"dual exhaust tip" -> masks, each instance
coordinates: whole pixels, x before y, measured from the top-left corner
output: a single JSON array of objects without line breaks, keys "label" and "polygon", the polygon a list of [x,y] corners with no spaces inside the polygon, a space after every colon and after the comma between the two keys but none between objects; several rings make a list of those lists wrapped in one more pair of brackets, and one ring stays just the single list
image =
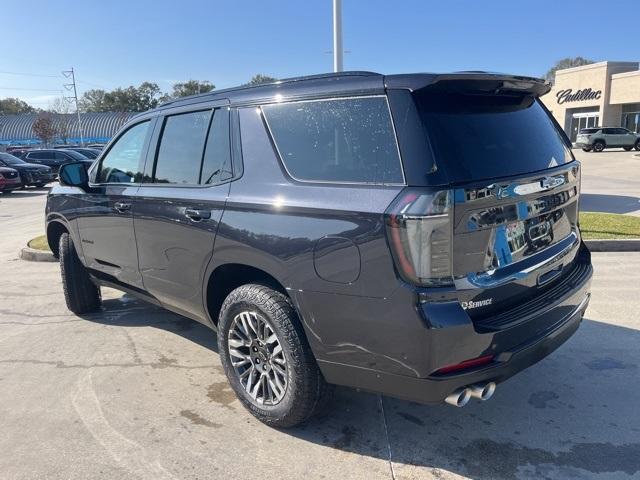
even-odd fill
[{"label": "dual exhaust tip", "polygon": [[456,407],[463,407],[473,398],[483,401],[489,400],[494,394],[496,387],[495,381],[486,383],[475,384],[457,389],[445,398],[445,402]]}]

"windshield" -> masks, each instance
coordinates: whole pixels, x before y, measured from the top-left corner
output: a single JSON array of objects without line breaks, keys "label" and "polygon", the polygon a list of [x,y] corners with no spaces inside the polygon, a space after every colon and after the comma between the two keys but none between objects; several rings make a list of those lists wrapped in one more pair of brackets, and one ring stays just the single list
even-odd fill
[{"label": "windshield", "polygon": [[6,153],[0,153],[0,160],[9,165],[20,165],[26,163],[20,159],[10,154]]},{"label": "windshield", "polygon": [[438,167],[443,168],[452,182],[460,182],[508,176],[544,170],[573,160],[570,150],[548,114],[533,96],[467,94],[438,92],[417,92],[416,97],[428,138],[432,145]]}]

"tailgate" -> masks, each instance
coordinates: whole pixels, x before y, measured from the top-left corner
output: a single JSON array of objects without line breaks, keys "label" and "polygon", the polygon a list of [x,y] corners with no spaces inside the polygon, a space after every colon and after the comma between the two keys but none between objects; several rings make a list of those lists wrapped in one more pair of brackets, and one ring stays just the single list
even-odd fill
[{"label": "tailgate", "polygon": [[534,174],[495,181],[488,184],[471,184],[457,187],[454,192],[453,259],[453,272],[460,301],[473,320],[482,319],[529,300],[550,288],[565,275],[578,250],[580,235],[577,225],[580,172],[578,161]]}]

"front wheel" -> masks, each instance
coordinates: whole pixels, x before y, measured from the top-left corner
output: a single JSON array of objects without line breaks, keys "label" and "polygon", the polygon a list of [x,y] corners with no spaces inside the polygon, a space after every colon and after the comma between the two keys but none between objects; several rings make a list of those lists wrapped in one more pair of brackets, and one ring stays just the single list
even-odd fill
[{"label": "front wheel", "polygon": [[640,151],[640,140],[639,140],[635,143],[635,147],[634,145],[635,150]]},{"label": "front wheel", "polygon": [[596,141],[593,145],[593,150],[597,152],[601,152],[605,149],[605,145],[604,142],[600,141]]},{"label": "front wheel", "polygon": [[69,310],[77,314],[82,314],[92,312],[98,310],[101,304],[101,295],[99,287],[94,284],[90,278],[86,268],[82,264],[78,256],[72,240],[68,233],[63,233],[60,238],[59,243],[59,256],[64,294],[66,303]]},{"label": "front wheel", "polygon": [[225,300],[221,309],[218,327],[218,344],[221,361],[230,384],[240,401],[254,416],[267,425],[284,428],[295,426],[308,419],[324,405],[329,397],[330,388],[324,380],[311,351],[291,301],[286,295],[264,285],[246,284],[232,291]]}]

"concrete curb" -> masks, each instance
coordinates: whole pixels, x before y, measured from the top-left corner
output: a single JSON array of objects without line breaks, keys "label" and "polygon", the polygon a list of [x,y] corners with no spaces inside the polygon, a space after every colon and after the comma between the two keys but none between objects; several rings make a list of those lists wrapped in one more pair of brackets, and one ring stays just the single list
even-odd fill
[{"label": "concrete curb", "polygon": [[20,258],[23,260],[37,262],[56,262],[57,260],[53,255],[53,253],[49,251],[38,250],[31,248],[27,246],[23,248],[20,252]]},{"label": "concrete curb", "polygon": [[636,252],[640,251],[640,239],[604,239],[600,240],[584,240],[584,242],[591,252]]}]

